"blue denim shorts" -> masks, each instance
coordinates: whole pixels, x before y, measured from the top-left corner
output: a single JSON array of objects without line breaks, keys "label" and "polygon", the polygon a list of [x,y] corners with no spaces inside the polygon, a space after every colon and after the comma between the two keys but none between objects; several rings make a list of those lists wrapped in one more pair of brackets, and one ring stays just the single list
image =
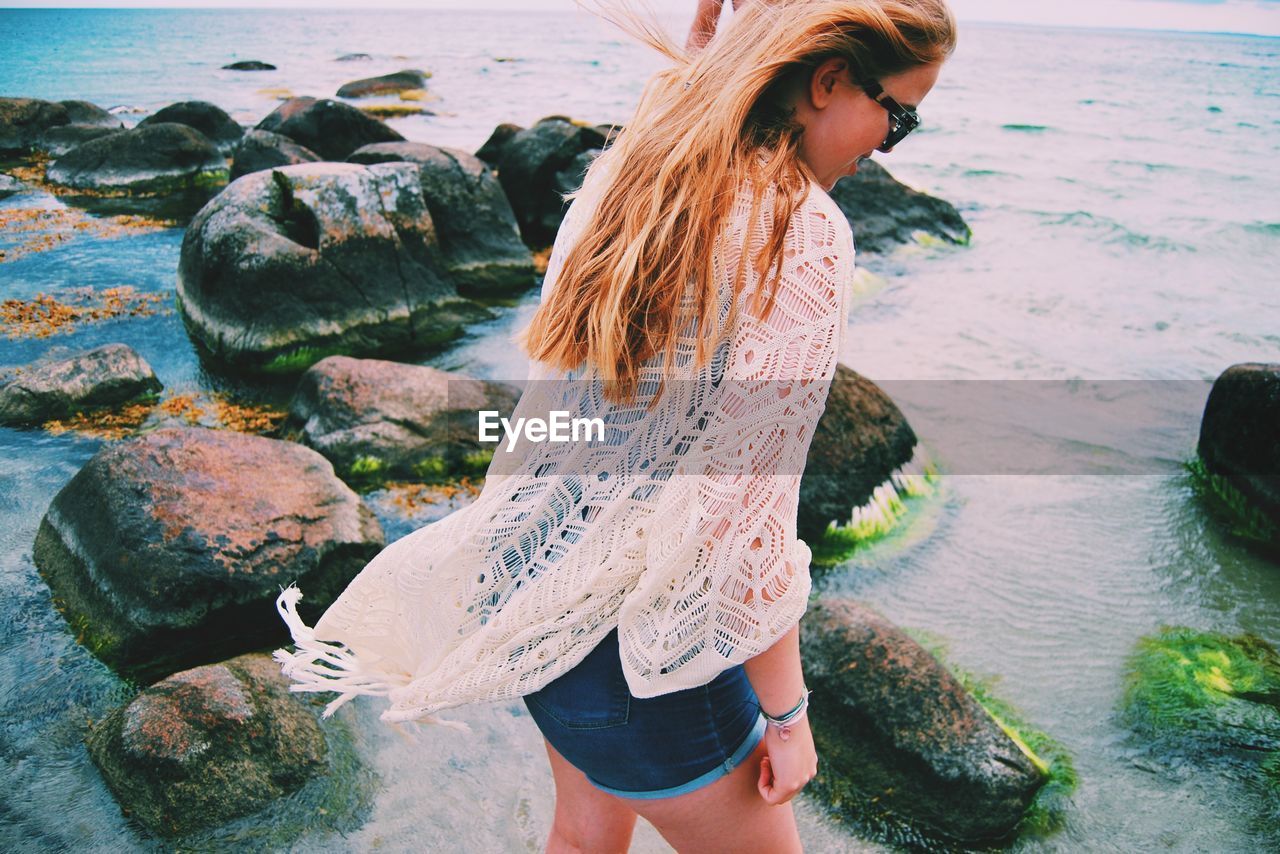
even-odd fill
[{"label": "blue denim shorts", "polygon": [[766,725],[757,697],[741,664],[727,669],[706,685],[649,698],[635,698],[630,692],[622,672],[616,627],[577,665],[540,690],[522,697],[533,719],[549,743],[597,788],[621,797],[651,799],[684,794],[716,781],[746,759],[764,736]]}]

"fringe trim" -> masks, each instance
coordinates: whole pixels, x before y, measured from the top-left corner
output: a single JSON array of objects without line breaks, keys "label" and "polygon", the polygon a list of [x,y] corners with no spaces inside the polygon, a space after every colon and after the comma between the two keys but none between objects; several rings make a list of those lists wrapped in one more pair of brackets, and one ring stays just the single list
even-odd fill
[{"label": "fringe trim", "polygon": [[[282,588],[276,603],[277,610],[289,629],[295,645],[294,653],[280,647],[271,655],[281,666],[281,673],[294,682],[288,686],[291,692],[335,692],[341,695],[326,705],[321,718],[328,718],[339,708],[360,694],[391,697],[393,691],[404,688],[411,682],[410,678],[375,670],[365,670],[357,656],[346,645],[317,639],[313,629],[305,625],[295,607],[303,595],[294,581],[288,588]],[[394,708],[383,712],[380,717],[395,729],[399,735],[409,741],[414,740],[400,724],[409,722],[440,725],[468,733],[473,732],[466,723]]]}]

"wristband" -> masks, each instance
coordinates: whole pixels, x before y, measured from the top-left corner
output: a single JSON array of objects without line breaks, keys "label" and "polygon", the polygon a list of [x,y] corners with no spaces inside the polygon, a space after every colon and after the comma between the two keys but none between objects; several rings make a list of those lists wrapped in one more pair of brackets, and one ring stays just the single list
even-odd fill
[{"label": "wristband", "polygon": [[803,717],[807,709],[810,690],[806,690],[796,705],[781,716],[775,717],[768,714],[761,709],[761,714],[765,717],[767,724],[779,727],[779,736],[781,740],[788,740],[791,732],[790,727],[793,723]]}]

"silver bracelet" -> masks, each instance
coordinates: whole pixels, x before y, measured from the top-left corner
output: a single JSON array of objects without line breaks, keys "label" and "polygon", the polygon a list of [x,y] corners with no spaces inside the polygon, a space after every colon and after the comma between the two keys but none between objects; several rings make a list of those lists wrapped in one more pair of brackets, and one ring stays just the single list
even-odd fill
[{"label": "silver bracelet", "polygon": [[790,726],[796,721],[803,717],[806,712],[809,701],[810,690],[806,690],[796,705],[782,715],[777,717],[771,716],[761,708],[761,712],[768,724],[779,727],[779,737],[784,741],[790,738]]}]

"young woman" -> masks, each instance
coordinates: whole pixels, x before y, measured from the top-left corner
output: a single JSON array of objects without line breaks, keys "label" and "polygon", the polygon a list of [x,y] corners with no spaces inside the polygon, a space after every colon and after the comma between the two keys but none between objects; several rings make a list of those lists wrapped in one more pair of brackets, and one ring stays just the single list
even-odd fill
[{"label": "young woman", "polygon": [[512,453],[498,453],[476,503],[387,546],[309,629],[297,615],[298,587],[284,589],[277,603],[297,648],[275,652],[294,690],[339,692],[325,715],[360,693],[389,697],[383,720],[445,723],[431,713],[461,704],[521,697],[545,739],[558,794],[548,851],[626,851],[638,814],[649,820],[678,851],[800,851],[790,799],[817,773],[797,637],[810,590],[809,550],[795,535],[799,479],[838,355],[854,251],[848,220],[825,192],[873,151],[887,152],[918,124],[915,112],[955,45],[954,18],[941,0],[759,0],[746,5],[704,50],[690,57],[655,28],[625,14],[617,19],[675,63],[650,81],[632,120],[589,170],[556,238],[539,309],[524,336],[532,373],[512,420],[556,414],[603,423],[603,435],[567,442],[525,441]]}]

